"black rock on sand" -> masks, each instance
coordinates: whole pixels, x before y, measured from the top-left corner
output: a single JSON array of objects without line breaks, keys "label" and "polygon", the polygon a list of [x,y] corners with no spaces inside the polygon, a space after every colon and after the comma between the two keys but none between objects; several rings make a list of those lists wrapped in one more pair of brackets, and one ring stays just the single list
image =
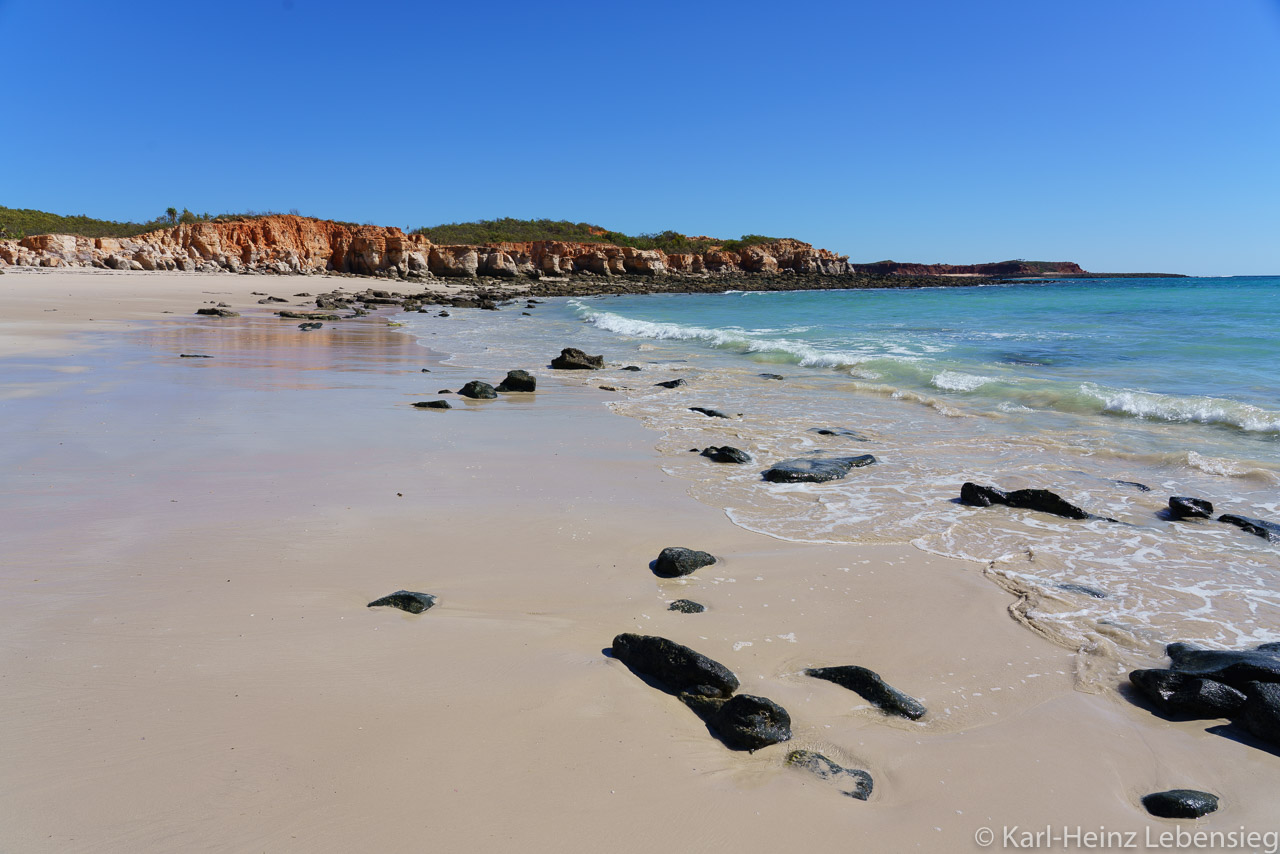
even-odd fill
[{"label": "black rock on sand", "polygon": [[661,637],[623,633],[613,639],[611,650],[613,656],[635,672],[652,680],[671,693],[727,698],[740,686],[737,677],[725,666],[685,646]]},{"label": "black rock on sand", "polygon": [[370,608],[379,607],[394,607],[415,614],[420,614],[437,604],[438,598],[431,594],[401,590],[371,602],[366,606]]},{"label": "black rock on sand", "polygon": [[559,356],[553,359],[550,364],[552,368],[562,370],[597,370],[605,367],[602,355],[591,356],[576,348],[564,348]]},{"label": "black rock on sand", "polygon": [[875,672],[863,667],[850,665],[820,668],[809,668],[804,671],[806,675],[833,682],[855,692],[886,713],[897,715],[916,721],[925,715],[926,709],[920,701],[890,686]]},{"label": "black rock on sand", "polygon": [[839,791],[847,796],[866,801],[872,793],[874,784],[871,776],[868,772],[857,769],[844,768],[820,753],[804,750],[794,750],[789,753],[786,759],[786,764],[809,771],[820,779],[833,784]]},{"label": "black rock on sand", "polygon": [[690,574],[698,569],[716,563],[716,558],[707,552],[680,547],[668,547],[663,549],[654,563],[653,568],[654,573],[660,577],[671,578],[683,576]]}]

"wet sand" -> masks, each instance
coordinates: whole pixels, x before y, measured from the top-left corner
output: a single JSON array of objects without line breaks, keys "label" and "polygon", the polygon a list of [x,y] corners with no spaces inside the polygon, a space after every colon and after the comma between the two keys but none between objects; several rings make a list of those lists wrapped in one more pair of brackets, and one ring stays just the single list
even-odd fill
[{"label": "wet sand", "polygon": [[[477,378],[387,325],[388,312],[304,334],[250,294],[327,290],[340,280],[201,275],[10,273],[0,278],[4,482],[0,633],[0,795],[6,805],[0,851],[578,851],[973,850],[978,829],[1007,827],[1165,832],[1174,828],[1280,830],[1272,795],[1280,781],[1280,756],[1208,731],[1216,722],[1165,722],[1115,692],[1076,692],[1072,657],[1007,616],[1015,600],[982,578],[982,567],[901,548],[787,543],[739,528],[660,469],[655,434],[607,409],[608,392],[535,364],[539,392],[471,403],[434,392]],[[726,750],[679,701],[650,687],[602,651],[622,631],[664,635],[725,663],[751,692],[780,702],[792,715],[794,740],[749,754]],[[931,712],[918,724],[886,718],[846,689],[802,676],[803,667],[861,663],[924,702]],[[875,777],[873,799],[859,803],[782,762],[793,748],[815,749]],[[1177,787],[1201,788],[1222,796],[1222,810],[1193,824],[1149,818],[1137,802],[1144,793]],[[708,550],[722,561],[680,581],[655,578],[646,565],[668,544]],[[439,595],[438,606],[419,617],[364,604],[401,587]],[[224,300],[244,316],[218,320],[191,316],[204,300]],[[665,610],[676,597],[702,601],[708,612],[690,616]],[[408,403],[445,396],[455,410],[417,412]]]}]

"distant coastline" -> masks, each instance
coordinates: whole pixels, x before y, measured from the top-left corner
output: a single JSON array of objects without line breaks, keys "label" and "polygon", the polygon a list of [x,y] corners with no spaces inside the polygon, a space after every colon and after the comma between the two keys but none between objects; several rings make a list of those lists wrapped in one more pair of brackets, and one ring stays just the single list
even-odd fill
[{"label": "distant coastline", "polygon": [[[64,217],[0,208],[0,227],[12,213],[12,222],[48,224],[75,229],[75,233],[44,233],[0,239],[0,266],[94,268],[126,271],[223,272],[290,275],[335,274],[407,280],[454,279],[531,280],[549,286],[530,289],[551,295],[643,290],[704,292],[733,289],[749,278],[751,288],[771,290],[833,288],[966,286],[999,280],[1166,276],[1178,274],[1101,274],[1088,272],[1073,262],[1009,261],[969,265],[933,264],[887,261],[863,264],[796,239],[745,235],[732,241],[667,232],[634,237],[581,223],[505,220],[419,229],[409,234],[395,227],[354,224],[283,214],[207,217],[169,211],[168,225],[134,234],[142,225]],[[432,237],[448,239],[455,236],[527,238],[476,243],[434,243]],[[607,288],[597,286],[600,279],[614,282]],[[648,284],[623,284],[634,278]]]}]

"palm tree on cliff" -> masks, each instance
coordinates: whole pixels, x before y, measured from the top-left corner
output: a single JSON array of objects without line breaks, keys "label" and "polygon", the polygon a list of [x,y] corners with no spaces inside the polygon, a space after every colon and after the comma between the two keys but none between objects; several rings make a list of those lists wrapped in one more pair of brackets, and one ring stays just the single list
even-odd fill
[{"label": "palm tree on cliff", "polygon": [[165,212],[165,216],[170,225],[176,224],[178,217],[178,212],[176,208],[172,207],[168,207]]}]

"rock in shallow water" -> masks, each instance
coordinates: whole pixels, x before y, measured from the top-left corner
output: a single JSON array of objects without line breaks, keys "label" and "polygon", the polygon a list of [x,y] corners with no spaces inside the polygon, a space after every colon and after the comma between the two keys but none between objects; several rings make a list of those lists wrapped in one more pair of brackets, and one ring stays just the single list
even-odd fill
[{"label": "rock in shallow water", "polygon": [[624,633],[614,637],[611,649],[612,655],[635,672],[652,680],[671,693],[727,698],[739,687],[739,680],[727,667],[687,647],[661,637]]},{"label": "rock in shallow water", "polygon": [[673,389],[680,386],[686,385],[686,381],[683,379],[675,379],[673,380],[655,383],[655,387],[661,387],[669,389]]},{"label": "rock in shallow water", "polygon": [[712,446],[704,449],[700,452],[701,456],[706,457],[717,463],[725,463],[744,464],[749,463],[753,460],[745,451],[729,446]]},{"label": "rock in shallow water", "polygon": [[536,390],[536,377],[523,370],[510,370],[505,379],[496,388],[496,392],[532,392]]},{"label": "rock in shallow water", "polygon": [[1190,497],[1175,496],[1169,498],[1168,502],[1170,515],[1175,519],[1200,518],[1211,518],[1213,511],[1213,506],[1209,501]]},{"label": "rock in shallow water", "polygon": [[417,408],[438,409],[451,409],[452,407],[448,401],[442,400],[437,400],[433,401],[426,401],[414,402],[412,405]]},{"label": "rock in shallow water", "polygon": [[662,550],[654,564],[653,570],[656,575],[667,578],[672,578],[690,574],[698,569],[716,563],[716,558],[707,552],[680,547],[667,547]]},{"label": "rock in shallow water", "polygon": [[821,668],[809,668],[804,671],[806,675],[833,682],[855,692],[886,713],[898,715],[913,720],[923,717],[926,712],[925,706],[914,698],[890,686],[875,672],[861,666],[837,666]]},{"label": "rock in shallow water", "polygon": [[1149,813],[1158,817],[1179,819],[1184,818],[1192,819],[1201,817],[1218,810],[1219,798],[1209,793],[1196,790],[1182,789],[1176,789],[1146,795],[1142,799],[1142,803]]},{"label": "rock in shallow water", "polygon": [[689,407],[690,411],[697,412],[708,417],[717,418],[728,419],[730,416],[718,410],[704,407]]},{"label": "rock in shallow water", "polygon": [[704,605],[687,599],[679,599],[672,602],[668,605],[668,610],[687,614],[700,613],[704,612],[706,609]]},{"label": "rock in shallow water", "polygon": [[438,601],[437,597],[430,594],[401,590],[369,603],[366,607],[394,607],[415,614],[419,614],[433,607]]},{"label": "rock in shallow water", "polygon": [[492,399],[497,398],[497,393],[493,386],[481,381],[470,381],[461,389],[459,389],[457,393],[462,396],[474,399]]},{"label": "rock in shallow water", "polygon": [[576,348],[564,348],[559,356],[553,359],[551,363],[552,368],[562,370],[590,370],[601,369],[605,366],[601,355],[591,356]]},{"label": "rock in shallow water", "polygon": [[1026,489],[1007,492],[991,486],[986,486],[968,482],[962,485],[960,497],[961,503],[969,506],[984,507],[1001,504],[1016,508],[1033,510],[1072,519],[1082,520],[1096,517],[1067,501],[1052,491],[1041,489]]},{"label": "rock in shallow water", "polygon": [[866,801],[873,792],[873,780],[870,774],[863,770],[844,768],[820,753],[804,750],[796,750],[789,753],[786,759],[786,764],[807,770],[823,780],[832,783],[841,792],[847,796]]},{"label": "rock in shallow water", "polygon": [[813,482],[818,483],[843,478],[852,468],[875,464],[876,458],[869,454],[852,457],[819,459],[793,459],[780,462],[763,472],[762,476],[767,481],[778,483]]},{"label": "rock in shallow water", "polygon": [[789,740],[793,736],[790,729],[791,719],[785,709],[769,699],[747,694],[739,694],[725,700],[684,693],[680,698],[703,719],[712,733],[730,749],[751,751]]},{"label": "rock in shallow water", "polygon": [[214,316],[223,318],[240,317],[239,313],[228,309],[220,308],[201,308],[194,312],[198,315]]},{"label": "rock in shallow water", "polygon": [[1275,543],[1280,543],[1280,524],[1274,523],[1264,520],[1230,514],[1225,514],[1218,517],[1218,521],[1234,525],[1249,533]]}]

